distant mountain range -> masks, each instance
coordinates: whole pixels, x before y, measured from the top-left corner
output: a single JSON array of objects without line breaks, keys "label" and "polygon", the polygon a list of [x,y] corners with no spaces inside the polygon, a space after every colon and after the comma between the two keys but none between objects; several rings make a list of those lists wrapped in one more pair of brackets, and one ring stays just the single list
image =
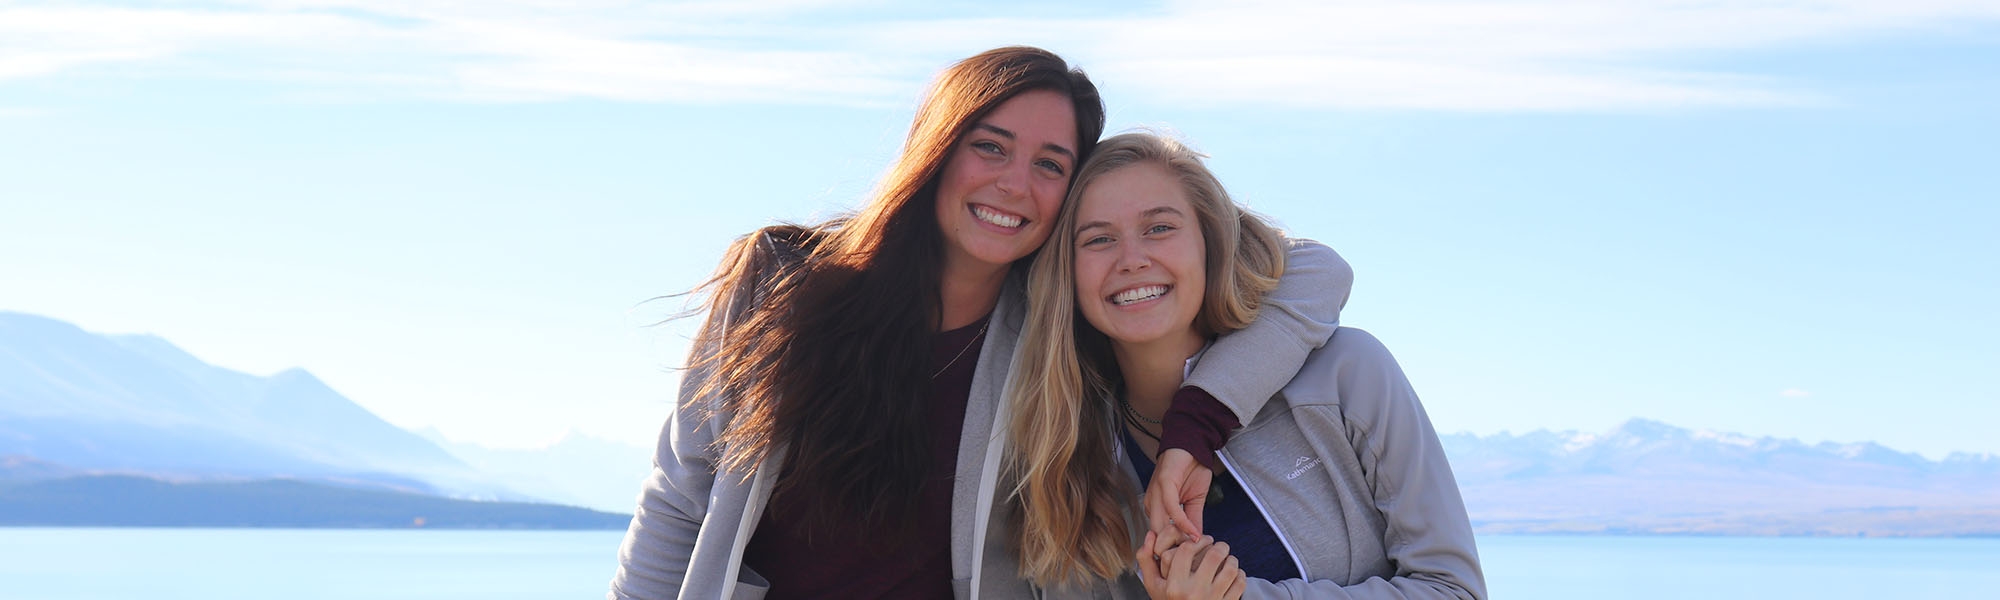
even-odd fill
[{"label": "distant mountain range", "polygon": [[[433,431],[411,433],[384,422],[300,369],[262,378],[209,365],[154,336],[100,336],[45,317],[0,312],[0,516],[52,510],[46,524],[121,524],[111,513],[147,513],[151,523],[175,520],[160,505],[181,506],[184,522],[317,526],[405,526],[421,515],[432,526],[485,527],[581,526],[623,527],[649,467],[651,448],[574,435],[536,449],[497,449],[450,441]],[[1923,536],[2000,535],[2000,455],[1955,454],[1938,462],[1871,443],[1822,444],[1685,429],[1636,418],[1604,433],[1538,431],[1517,435],[1450,434],[1442,439],[1475,526],[1481,532]],[[555,501],[605,512],[572,513],[466,500]],[[107,495],[161,502],[87,512]],[[258,508],[294,505],[320,510],[306,517]]]},{"label": "distant mountain range", "polygon": [[[1441,437],[1476,529],[1483,533],[1657,533],[1735,535],[1938,536],[2000,535],[2000,457],[1959,453],[1938,462],[1869,443],[1807,445],[1799,441],[1692,430],[1637,418],[1606,432],[1536,432],[1480,436],[1464,432]],[[497,450],[441,441],[451,452],[533,494],[615,512],[629,511],[652,449],[580,436],[568,436],[546,448]]]},{"label": "distant mountain range", "polygon": [[1615,532],[1770,535],[1857,535],[1884,536],[2000,535],[2000,456],[1958,453],[1937,462],[1870,443],[1808,445],[1797,441],[1684,429],[1651,420],[1634,419],[1606,433],[1536,431],[1521,435],[1447,435],[1442,440],[1476,527],[1485,532]]},{"label": "distant mountain range", "polygon": [[[0,485],[18,492],[54,479],[133,476],[174,484],[274,481],[460,500],[533,501],[418,435],[389,424],[299,368],[261,377],[213,366],[152,335],[97,335],[60,321],[19,313],[0,312]],[[172,487],[143,489],[187,491],[198,488],[213,501],[218,491],[254,489],[240,485],[233,488]],[[0,494],[1,499],[48,498],[44,495]],[[7,513],[31,510],[28,505],[9,505]],[[123,479],[95,479],[99,486]]]}]

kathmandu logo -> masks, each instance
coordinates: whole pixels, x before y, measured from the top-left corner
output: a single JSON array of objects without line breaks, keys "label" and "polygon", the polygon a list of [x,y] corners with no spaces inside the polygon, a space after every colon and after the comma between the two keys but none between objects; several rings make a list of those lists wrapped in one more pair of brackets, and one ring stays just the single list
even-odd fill
[{"label": "kathmandu logo", "polygon": [[1288,480],[1293,480],[1304,474],[1312,468],[1320,464],[1320,460],[1318,458],[1302,456],[1295,461],[1295,468],[1287,477]]}]

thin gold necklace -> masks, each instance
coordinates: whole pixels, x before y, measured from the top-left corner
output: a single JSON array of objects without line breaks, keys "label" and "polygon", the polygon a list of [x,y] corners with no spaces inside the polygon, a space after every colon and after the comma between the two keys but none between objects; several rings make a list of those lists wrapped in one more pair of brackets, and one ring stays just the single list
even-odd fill
[{"label": "thin gold necklace", "polygon": [[930,378],[934,379],[953,366],[971,347],[982,339],[987,330],[990,325],[990,317],[981,326],[980,330],[946,365],[935,372]]}]

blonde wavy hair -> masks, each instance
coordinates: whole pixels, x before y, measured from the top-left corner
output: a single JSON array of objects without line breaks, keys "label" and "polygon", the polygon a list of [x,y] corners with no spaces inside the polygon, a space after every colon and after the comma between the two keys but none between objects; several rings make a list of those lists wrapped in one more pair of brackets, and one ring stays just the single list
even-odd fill
[{"label": "blonde wavy hair", "polygon": [[1194,211],[1205,241],[1206,286],[1195,326],[1210,337],[1242,328],[1254,320],[1265,295],[1275,287],[1284,269],[1284,237],[1262,218],[1237,205],[1202,161],[1204,156],[1172,138],[1143,132],[1121,134],[1102,141],[1078,173],[1050,237],[1031,266],[1026,329],[1010,377],[1012,416],[1007,471],[1015,483],[1013,512],[1022,576],[1044,586],[1080,583],[1091,578],[1113,579],[1129,568],[1134,532],[1128,525],[1136,492],[1115,459],[1117,417],[1111,399],[1120,379],[1108,340],[1083,319],[1076,306],[1074,278],[1075,228],[1082,196],[1096,178],[1137,163],[1159,164],[1178,179]]}]

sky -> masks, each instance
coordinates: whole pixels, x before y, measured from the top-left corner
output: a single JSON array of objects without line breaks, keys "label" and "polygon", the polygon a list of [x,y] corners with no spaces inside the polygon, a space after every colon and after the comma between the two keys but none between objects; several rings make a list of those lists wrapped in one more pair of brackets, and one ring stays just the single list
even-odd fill
[{"label": "sky", "polygon": [[300,366],[390,422],[488,446],[533,447],[572,432],[649,445],[669,410],[692,321],[653,325],[685,306],[671,296],[702,281],[732,238],[774,221],[814,221],[853,207],[895,156],[925,82],[952,61],[1001,44],[1042,45],[1090,72],[1107,100],[1110,133],[1138,126],[1168,129],[1212,156],[1210,164],[1238,201],[1340,251],[1358,273],[1343,323],[1375,332],[1396,353],[1440,431],[1605,430],[1636,416],[1694,428],[1820,441],[1872,441],[1937,459],[1953,451],[2000,452],[2000,317],[2000,31],[2000,1],[1486,1],[1155,3],[1102,9],[1065,3],[761,2],[251,0],[235,2],[0,2],[0,309],[40,314],[104,333],[156,333],[211,363],[262,375]]}]

